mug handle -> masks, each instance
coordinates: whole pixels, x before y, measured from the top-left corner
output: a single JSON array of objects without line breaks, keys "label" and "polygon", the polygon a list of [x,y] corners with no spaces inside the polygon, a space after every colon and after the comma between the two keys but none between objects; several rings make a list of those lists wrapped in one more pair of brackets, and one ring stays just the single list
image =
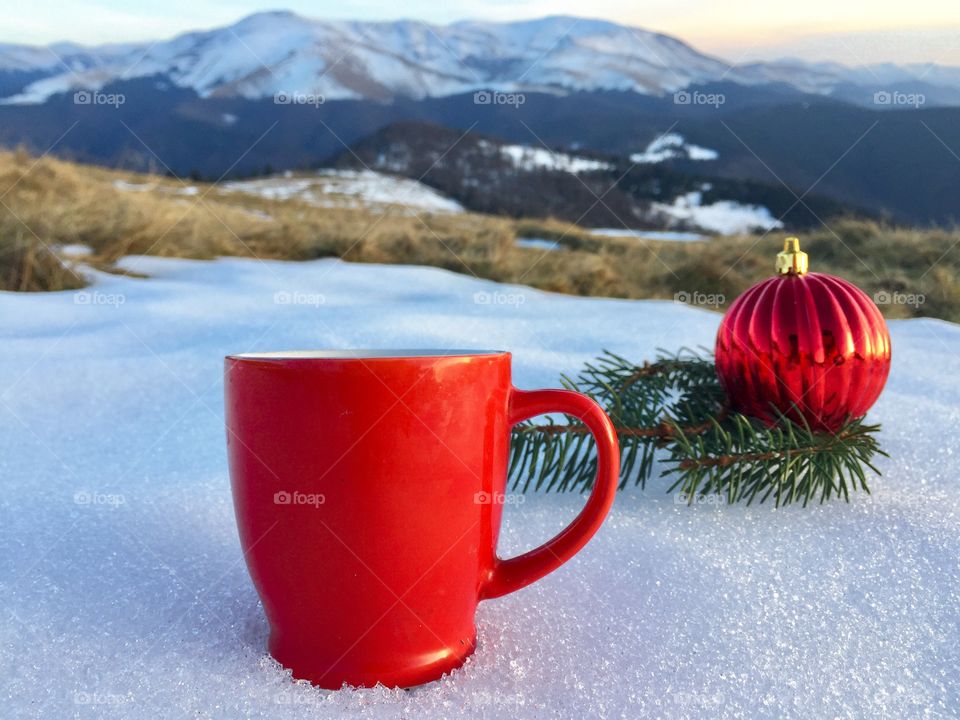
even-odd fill
[{"label": "mug handle", "polygon": [[600,527],[614,500],[618,483],[620,459],[618,439],[613,424],[600,406],[587,396],[573,391],[552,389],[524,391],[513,388],[511,392],[508,420],[511,426],[531,417],[557,411],[577,418],[582,421],[593,435],[597,445],[597,475],[588,501],[572,523],[552,539],[525,554],[505,560],[495,556],[493,569],[481,590],[480,599],[496,598],[520,589],[536,581],[559,567],[580,551]]}]

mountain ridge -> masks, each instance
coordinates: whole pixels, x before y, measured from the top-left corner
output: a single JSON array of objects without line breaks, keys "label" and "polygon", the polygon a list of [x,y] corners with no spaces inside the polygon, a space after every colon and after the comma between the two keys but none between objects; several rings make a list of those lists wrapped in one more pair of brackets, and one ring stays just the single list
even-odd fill
[{"label": "mountain ridge", "polygon": [[[42,103],[54,94],[82,89],[97,90],[113,81],[163,74],[178,86],[192,88],[202,97],[268,98],[279,93],[312,93],[328,99],[360,99],[389,102],[401,97],[418,99],[459,94],[476,90],[562,92],[618,90],[661,96],[698,84],[728,80],[746,86],[782,81],[803,92],[829,95],[841,85],[881,89],[893,83],[920,83],[956,92],[932,94],[944,102],[960,104],[960,69],[935,66],[872,66],[852,69],[835,63],[807,63],[789,59],[736,65],[702,52],[675,36],[604,20],[561,15],[510,22],[463,20],[441,26],[416,20],[370,21],[313,19],[284,9],[247,15],[231,25],[183,33],[162,41],[84,46],[63,41],[44,47],[0,43],[0,102],[8,104]],[[846,95],[869,102],[870,95],[845,88]]]}]

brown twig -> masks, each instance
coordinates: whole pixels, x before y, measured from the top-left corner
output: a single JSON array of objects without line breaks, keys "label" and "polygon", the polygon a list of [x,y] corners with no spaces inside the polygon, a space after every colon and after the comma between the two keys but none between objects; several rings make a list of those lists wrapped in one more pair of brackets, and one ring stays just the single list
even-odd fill
[{"label": "brown twig", "polygon": [[619,389],[618,395],[622,396],[631,385],[639,379],[656,375],[666,371],[672,366],[677,366],[676,362],[665,360],[660,362],[652,363],[646,361],[636,369],[634,373],[629,376],[624,380]]},{"label": "brown twig", "polygon": [[779,457],[791,457],[813,452],[831,449],[837,445],[842,444],[852,436],[847,432],[833,436],[832,441],[817,445],[809,445],[805,447],[786,449],[782,451],[773,451],[724,455],[687,459],[680,462],[678,466],[678,470],[688,470],[695,467],[726,467],[737,462],[765,462],[773,460]]}]

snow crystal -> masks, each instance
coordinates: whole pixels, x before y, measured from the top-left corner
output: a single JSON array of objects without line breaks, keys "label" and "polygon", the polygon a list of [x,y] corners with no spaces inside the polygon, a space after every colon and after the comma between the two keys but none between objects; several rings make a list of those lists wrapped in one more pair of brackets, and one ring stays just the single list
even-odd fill
[{"label": "snow crystal", "polygon": [[[440,681],[408,691],[386,689],[323,691],[292,681],[265,653],[266,624],[241,556],[231,502],[223,426],[222,358],[226,353],[301,347],[501,347],[513,350],[519,387],[557,386],[559,373],[573,373],[603,347],[641,361],[657,348],[711,345],[720,315],[671,302],[575,298],[487,282],[437,269],[349,264],[333,260],[299,263],[228,259],[211,262],[137,257],[123,263],[149,279],[97,274],[81,303],[75,293],[0,293],[0,467],[0,584],[3,593],[0,689],[4,718],[501,718],[819,718],[956,716],[960,703],[960,532],[960,458],[953,441],[960,423],[960,327],[935,320],[891,321],[895,357],[889,385],[869,418],[884,423],[882,477],[872,480],[873,494],[808,509],[677,504],[663,479],[621,493],[599,535],[572,562],[525,590],[479,606],[479,647],[466,666]],[[507,504],[500,552],[510,555],[540,543],[570,520],[585,500],[576,495],[529,495],[523,504]],[[476,300],[495,292],[525,299],[498,305]],[[276,303],[277,294],[308,298],[322,294],[324,302]]]}]

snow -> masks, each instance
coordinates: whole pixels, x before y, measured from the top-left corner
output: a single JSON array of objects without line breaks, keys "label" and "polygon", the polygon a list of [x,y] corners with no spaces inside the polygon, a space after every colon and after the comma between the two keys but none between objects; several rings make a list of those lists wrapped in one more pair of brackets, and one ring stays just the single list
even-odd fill
[{"label": "snow", "polygon": [[889,87],[898,82],[923,81],[954,89],[960,82],[955,68],[924,63],[846,67],[835,63],[809,63],[790,59],[734,65],[701,53],[676,38],[634,27],[581,18],[556,16],[506,23],[466,21],[439,26],[415,21],[369,22],[311,19],[288,12],[261,12],[228,26],[191,32],[166,40],[84,47],[65,43],[45,48],[0,44],[0,70],[37,70],[46,74],[12,97],[0,98],[0,103],[40,104],[55,94],[80,88],[99,89],[115,80],[160,76],[179,86],[192,88],[202,96],[266,99],[282,94],[303,94],[328,100],[365,98],[381,101],[397,94],[417,98],[446,96],[483,90],[506,92],[552,92],[618,90],[661,96],[692,85],[732,82],[748,85],[781,82],[805,92],[829,94],[842,84]]},{"label": "snow", "polygon": [[720,200],[707,205],[703,204],[701,191],[695,191],[678,196],[672,204],[652,203],[652,209],[675,221],[694,226],[704,230],[724,234],[748,233],[757,230],[769,230],[783,227],[783,223],[772,216],[768,209],[759,205],[743,204],[728,200]]},{"label": "snow", "polygon": [[292,177],[286,174],[262,179],[225,182],[219,188],[226,192],[239,192],[272,200],[285,200],[296,199],[321,207],[362,207],[392,205],[399,205],[418,211],[444,213],[463,213],[463,208],[459,203],[418,181],[367,170],[358,171],[346,170],[323,170],[314,175]]},{"label": "snow", "polygon": [[41,104],[54,95],[68,92],[79,87],[89,90],[99,90],[102,86],[102,80],[91,77],[81,84],[77,82],[75,77],[71,74],[64,73],[41,79],[26,86],[22,92],[0,99],[0,105],[26,105]]},{"label": "snow", "polygon": [[[575,298],[502,285],[436,269],[320,261],[301,263],[227,259],[210,262],[136,257],[123,263],[149,279],[99,274],[85,293],[0,293],[0,457],[3,491],[0,501],[0,586],[3,594],[0,690],[4,717],[17,718],[504,718],[876,718],[955,717],[960,707],[960,532],[960,457],[954,441],[960,422],[960,327],[935,320],[892,321],[893,368],[888,387],[869,417],[884,424],[882,478],[872,480],[873,494],[808,509],[679,504],[665,492],[667,480],[622,492],[598,536],[571,563],[523,591],[479,606],[479,649],[464,667],[443,680],[414,690],[321,691],[291,681],[265,654],[266,625],[242,560],[230,498],[222,414],[222,356],[233,352],[292,348],[443,347],[509,348],[515,357],[515,383],[524,388],[553,386],[604,347],[639,361],[661,348],[711,346],[720,315],[673,302]],[[506,556],[532,547],[559,530],[584,503],[581,495],[530,495],[523,504],[507,504],[500,550]],[[274,304],[281,292],[323,297],[323,302]],[[522,303],[477,302],[478,294],[524,298]]]},{"label": "snow", "polygon": [[626,237],[652,240],[686,242],[698,241],[706,239],[704,235],[692,232],[676,231],[648,230],[631,230],[623,228],[594,228],[589,230],[589,233],[596,236],[609,237]]},{"label": "snow", "polygon": [[0,68],[7,70],[27,70],[50,69],[56,67],[60,62],[56,53],[53,49],[11,44],[0,43]]},{"label": "snow", "polygon": [[[678,231],[646,230],[638,230],[611,228],[591,228],[585,230],[591,235],[602,237],[612,237],[662,241],[688,242],[704,240],[708,237],[698,233]],[[518,238],[514,241],[516,246],[530,248],[548,250],[563,249],[557,241],[543,238]]]},{"label": "snow", "polygon": [[[415,211],[443,213],[459,213],[465,211],[460,204],[421,182],[367,170],[360,171],[342,170],[323,170],[311,175],[295,176],[289,172],[265,178],[224,182],[217,187],[220,192],[246,194],[270,200],[298,200],[320,207],[336,207],[381,209],[385,206],[397,205]],[[150,183],[131,183],[118,179],[113,182],[114,188],[126,192],[144,192],[154,190],[180,195],[195,196],[200,194],[200,187],[190,185],[169,187]]]},{"label": "snow", "polygon": [[613,167],[610,163],[598,160],[574,156],[541,148],[518,145],[504,145],[500,147],[501,154],[512,163],[514,167],[527,171],[544,170],[556,170],[574,173],[608,170]]},{"label": "snow", "polygon": [[86,245],[78,244],[65,244],[56,248],[59,254],[68,258],[74,258],[86,256],[92,254],[92,249]]},{"label": "snow", "polygon": [[717,151],[686,142],[682,135],[675,133],[666,133],[655,138],[642,152],[630,155],[630,161],[639,164],[656,164],[672,159],[684,158],[695,161],[710,161],[718,159],[719,155]]},{"label": "snow", "polygon": [[225,192],[239,192],[260,197],[269,200],[288,200],[304,196],[314,185],[314,180],[303,178],[294,180],[286,177],[280,178],[275,178],[226,182],[220,185],[220,189]]},{"label": "snow", "polygon": [[557,241],[543,238],[517,238],[515,241],[515,245],[519,247],[548,250],[560,249],[560,245]]},{"label": "snow", "polygon": [[200,194],[200,187],[189,185],[178,185],[170,186],[152,182],[150,183],[133,183],[125,181],[121,179],[113,180],[113,187],[118,190],[125,192],[147,192],[158,190],[161,192],[177,195],[192,196],[196,196]]},{"label": "snow", "polygon": [[685,146],[688,158],[695,161],[710,161],[718,159],[719,153],[715,150],[691,144]]}]

